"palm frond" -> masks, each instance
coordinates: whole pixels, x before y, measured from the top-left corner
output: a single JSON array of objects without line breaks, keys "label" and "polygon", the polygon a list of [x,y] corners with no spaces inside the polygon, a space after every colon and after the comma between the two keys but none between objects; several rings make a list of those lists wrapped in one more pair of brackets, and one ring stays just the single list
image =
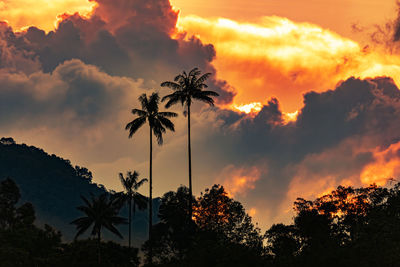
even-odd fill
[{"label": "palm frond", "polygon": [[170,118],[175,117],[179,116],[178,115],[177,113],[173,112],[159,112],[158,115],[159,118],[162,117]]},{"label": "palm frond", "polygon": [[190,71],[188,76],[197,76],[202,72],[196,67],[194,68]]},{"label": "palm frond", "polygon": [[163,97],[162,101],[169,99],[168,100],[166,104],[165,107],[168,108],[175,104],[179,102],[182,102],[183,97],[182,99],[183,94],[179,91],[177,91],[172,94],[168,95],[164,97]]},{"label": "palm frond", "polygon": [[146,116],[147,113],[145,111],[138,109],[132,109],[131,113],[134,115],[137,115],[143,117],[141,116]]},{"label": "palm frond", "polygon": [[155,138],[156,136],[157,142],[160,145],[164,144],[163,143],[163,139],[162,135],[165,131],[165,129],[159,122],[157,123],[156,121],[157,127],[153,127],[153,131]]},{"label": "palm frond", "polygon": [[78,231],[75,236],[74,238],[75,240],[81,235],[85,232],[86,232],[88,228],[92,225],[93,221],[86,217],[81,217],[83,218],[80,218],[71,222],[71,224],[75,224]]},{"label": "palm frond", "polygon": [[119,173],[119,176],[121,183],[126,191],[127,190],[128,190],[129,187],[127,183],[127,178],[126,180],[122,173]]},{"label": "palm frond", "polygon": [[174,132],[175,130],[174,125],[168,118],[164,117],[159,117],[159,120],[160,122],[163,126],[164,127]]},{"label": "palm frond", "polygon": [[139,188],[146,182],[148,182],[148,179],[146,178],[144,178],[134,184],[133,188],[135,191],[139,189],[137,188]]},{"label": "palm frond", "polygon": [[158,106],[160,99],[160,98],[158,93],[152,93],[148,100],[149,106],[148,112],[152,113],[153,111],[154,113],[158,112]]},{"label": "palm frond", "polygon": [[199,100],[208,104],[212,106],[214,106],[214,100],[210,97],[204,95],[198,94],[199,95],[194,95],[193,98],[197,100]]},{"label": "palm frond", "polygon": [[201,91],[201,94],[207,96],[216,96],[216,97],[220,95],[216,92],[212,91]]},{"label": "palm frond", "polygon": [[129,138],[133,138],[132,137],[136,132],[146,121],[146,117],[140,117],[135,119],[126,125],[125,129],[128,130],[129,130]]},{"label": "palm frond", "polygon": [[113,223],[108,223],[103,225],[106,229],[113,233],[122,239],[123,239],[123,237],[119,231],[115,228],[113,224],[125,224],[127,223],[125,218],[119,217],[113,217]]},{"label": "palm frond", "polygon": [[181,85],[175,82],[167,81],[162,83],[161,82],[161,87],[168,87],[174,90],[180,89]]},{"label": "palm frond", "polygon": [[140,95],[138,99],[141,104],[143,110],[149,111],[148,110],[148,101],[147,96],[145,93],[141,95],[141,97]]},{"label": "palm frond", "polygon": [[208,79],[212,74],[210,73],[206,73],[204,74],[200,77],[197,79],[195,84],[198,85],[202,84],[202,83]]}]

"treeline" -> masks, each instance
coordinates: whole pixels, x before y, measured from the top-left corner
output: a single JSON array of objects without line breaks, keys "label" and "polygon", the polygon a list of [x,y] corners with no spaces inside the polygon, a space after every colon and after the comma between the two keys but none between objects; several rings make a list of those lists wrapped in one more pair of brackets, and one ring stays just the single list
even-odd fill
[{"label": "treeline", "polygon": [[[397,266],[400,261],[400,183],[390,188],[371,186],[363,188],[339,187],[329,194],[314,200],[299,199],[294,203],[295,215],[291,225],[276,224],[264,233],[254,225],[251,218],[240,203],[229,197],[222,186],[216,185],[206,190],[197,198],[192,198],[193,216],[189,217],[188,205],[191,196],[187,187],[181,187],[174,191],[168,192],[162,197],[159,215],[160,222],[153,226],[153,238],[142,246],[143,259],[148,258],[150,244],[153,262],[145,266],[208,266],[212,267],[259,266],[271,267],[292,266]],[[29,203],[19,203],[20,193],[15,183],[9,178],[0,183],[0,266],[139,266],[139,249],[120,245],[114,242],[97,242],[96,238],[83,239],[68,243],[61,242],[61,233],[50,226],[46,225],[42,229],[34,225],[35,217],[34,207]],[[99,264],[99,251],[101,259]]]}]

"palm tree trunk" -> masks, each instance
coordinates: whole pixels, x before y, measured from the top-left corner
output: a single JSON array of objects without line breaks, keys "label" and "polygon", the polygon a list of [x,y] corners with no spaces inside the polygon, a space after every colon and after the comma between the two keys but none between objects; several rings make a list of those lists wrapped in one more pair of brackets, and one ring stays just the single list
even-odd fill
[{"label": "palm tree trunk", "polygon": [[101,247],[101,230],[99,230],[97,234],[97,245],[98,261],[99,266],[101,262],[100,245]]},{"label": "palm tree trunk", "polygon": [[[133,198],[132,213],[132,225],[134,224],[133,218],[135,218],[135,198]],[[134,227],[132,226],[132,234],[133,236]]]},{"label": "palm tree trunk", "polygon": [[190,193],[189,200],[189,222],[192,218],[192,195],[193,197],[192,188],[192,178],[191,159],[191,150],[190,123],[190,102],[188,105],[188,158],[189,182],[189,195]]},{"label": "palm tree trunk", "polygon": [[150,243],[149,252],[149,263],[152,264],[152,129],[150,126],[150,159],[149,178],[149,245]]},{"label": "palm tree trunk", "polygon": [[129,213],[128,211],[129,217],[129,238],[128,245],[130,249],[131,247],[131,218],[132,202],[132,195],[130,192],[129,197]]}]

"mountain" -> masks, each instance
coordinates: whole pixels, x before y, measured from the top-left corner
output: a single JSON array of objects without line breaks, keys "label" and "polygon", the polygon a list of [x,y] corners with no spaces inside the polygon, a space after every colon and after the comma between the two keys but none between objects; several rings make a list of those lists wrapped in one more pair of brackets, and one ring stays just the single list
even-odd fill
[{"label": "mountain", "polygon": [[[40,148],[23,144],[18,144],[11,138],[3,138],[0,139],[0,181],[8,177],[12,178],[20,188],[21,194],[21,202],[31,202],[35,208],[38,225],[46,223],[54,227],[62,232],[64,241],[71,241],[74,237],[76,232],[75,227],[69,223],[77,218],[82,216],[82,213],[75,208],[83,204],[81,196],[90,196],[90,194],[98,195],[104,193],[112,194],[103,185],[92,182],[92,174],[87,168],[76,166],[74,168],[70,161],[54,155],[50,155]],[[139,246],[147,237],[147,225],[148,221],[147,210],[142,211],[138,211],[133,221],[133,244]],[[105,231],[105,239],[113,240],[125,244],[127,243],[127,226],[123,225],[118,228],[125,238],[124,240],[117,239],[114,235],[110,234]],[[157,215],[160,199],[153,199],[154,213]],[[128,212],[126,207],[120,211],[120,216],[127,217]],[[158,218],[154,216],[155,220]]]}]

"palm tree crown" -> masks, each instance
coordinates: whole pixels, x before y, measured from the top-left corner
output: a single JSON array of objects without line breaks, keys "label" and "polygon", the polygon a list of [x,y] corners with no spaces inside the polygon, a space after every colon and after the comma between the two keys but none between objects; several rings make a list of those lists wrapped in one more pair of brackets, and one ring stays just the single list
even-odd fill
[{"label": "palm tree crown", "polygon": [[166,107],[168,108],[176,103],[181,102],[182,105],[187,107],[191,105],[193,99],[205,102],[211,105],[215,105],[214,104],[213,96],[219,96],[219,94],[213,91],[202,90],[208,87],[204,82],[210,77],[211,73],[206,73],[198,77],[202,72],[197,68],[193,68],[188,74],[184,71],[180,74],[175,77],[173,81],[168,81],[161,83],[161,87],[168,87],[174,90],[173,93],[163,97],[162,102],[167,100]]},{"label": "palm tree crown", "polygon": [[126,125],[126,130],[129,130],[129,139],[135,134],[138,129],[148,121],[149,125],[157,139],[158,143],[161,144],[163,143],[163,139],[162,134],[166,132],[166,128],[174,132],[174,124],[167,118],[175,117],[178,115],[173,112],[159,112],[158,106],[160,98],[158,93],[154,93],[148,98],[146,94],[142,94],[139,98],[142,108],[142,110],[138,109],[132,109],[132,114],[139,116]]},{"label": "palm tree crown", "polygon": [[[148,181],[148,179],[144,178],[140,180],[139,179],[139,173],[136,171],[132,172],[128,171],[125,178],[122,173],[119,173],[119,177],[122,185],[123,185],[125,192],[125,196],[135,201],[137,206],[141,209],[141,208],[145,208],[147,204],[147,200],[144,196],[137,192],[137,191],[144,183]],[[131,208],[135,209],[135,206]]]},{"label": "palm tree crown", "polygon": [[107,194],[104,193],[96,197],[92,195],[90,200],[86,199],[85,197],[81,196],[86,205],[77,207],[77,209],[83,212],[86,216],[76,219],[70,223],[75,225],[78,231],[75,237],[76,238],[85,232],[93,225],[91,235],[98,237],[98,241],[100,241],[101,230],[103,227],[110,231],[119,237],[123,238],[122,236],[115,226],[115,225],[122,224],[126,223],[126,219],[121,217],[117,216],[119,211],[118,207],[114,198],[109,198]]}]

